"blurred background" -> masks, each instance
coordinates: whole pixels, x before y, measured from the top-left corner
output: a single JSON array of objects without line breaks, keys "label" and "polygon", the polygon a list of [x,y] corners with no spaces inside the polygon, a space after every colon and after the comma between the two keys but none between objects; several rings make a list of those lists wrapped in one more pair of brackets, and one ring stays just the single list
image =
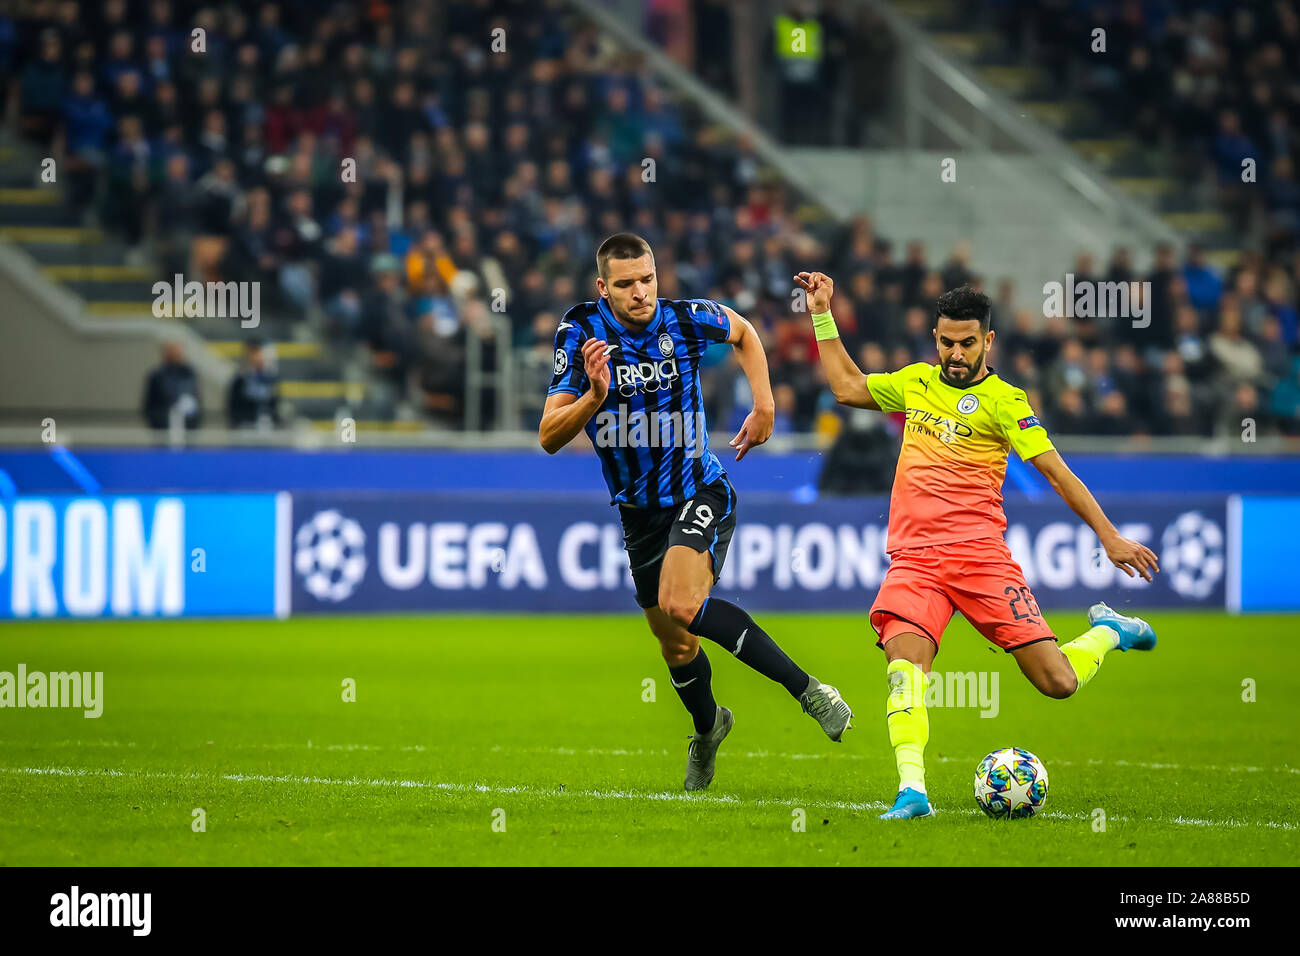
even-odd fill
[{"label": "blurred background", "polygon": [[[765,339],[778,406],[774,440],[732,472],[756,528],[733,585],[774,606],[862,606],[879,574],[887,492],[900,432],[898,418],[835,405],[789,277],[807,268],[834,276],[836,321],[863,370],[879,372],[933,357],[932,303],[943,290],[968,282],[994,299],[994,367],[1026,393],[1067,458],[1105,502],[1121,500],[1190,577],[1164,598],[1241,608],[1282,601],[1276,552],[1241,529],[1280,527],[1300,509],[1275,496],[1300,490],[1300,183],[1300,13],[1295,2],[1024,0],[384,0],[190,3],[173,0],[16,0],[0,5],[0,342],[0,496],[138,496],[242,492],[250,501],[212,527],[268,527],[272,566],[243,562],[257,601],[235,607],[228,586],[181,604],[188,613],[280,613],[292,608],[489,607],[507,590],[518,606],[630,608],[620,569],[594,457],[580,446],[547,460],[535,443],[560,314],[594,295],[594,248],[610,232],[637,231],[655,247],[662,297],[713,297],[749,317]],[[1086,536],[1032,470],[1012,461],[1006,491],[1021,558],[1044,566],[1045,604],[1082,604],[1112,576],[1091,566]],[[5,536],[14,613],[97,613],[88,571],[69,610],[64,547],[83,531],[56,504],[47,519],[10,512]],[[728,348],[708,352],[703,384],[716,447],[741,423],[752,401]],[[1143,320],[1048,306],[1049,283],[1122,285]],[[183,308],[185,282],[256,290],[255,309]],[[546,584],[521,570],[507,587],[499,569],[530,550],[520,527],[529,527]],[[435,581],[438,552],[414,559],[433,540],[453,541],[452,576]],[[106,505],[104,547],[112,552],[117,511]],[[476,577],[472,553],[496,574]]]}]

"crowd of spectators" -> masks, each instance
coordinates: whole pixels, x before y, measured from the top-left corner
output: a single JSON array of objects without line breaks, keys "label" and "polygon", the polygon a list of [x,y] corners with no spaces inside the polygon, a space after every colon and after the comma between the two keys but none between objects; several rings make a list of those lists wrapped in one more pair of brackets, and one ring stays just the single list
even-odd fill
[{"label": "crowd of spectators", "polygon": [[[462,428],[468,355],[493,367],[503,341],[524,372],[515,379],[526,402],[515,428],[533,425],[549,377],[555,328],[568,305],[594,296],[592,254],[602,237],[624,229],[642,234],[656,251],[662,297],[716,297],[751,318],[767,340],[781,432],[806,432],[835,422],[806,317],[792,311],[792,273],[813,266],[835,276],[838,323],[866,371],[882,370],[933,356],[930,309],[941,291],[966,282],[982,287],[963,246],[939,264],[916,242],[899,250],[863,217],[844,228],[804,221],[804,201],[766,171],[749,143],[722,135],[669,97],[642,66],[558,0],[416,0],[389,4],[231,3],[194,10],[170,0],[33,0],[24,19],[0,20],[0,67],[15,78],[25,135],[56,144],[75,170],[70,189],[113,230],[157,258],[165,268],[207,279],[261,280],[263,308],[311,322],[336,346],[361,350],[399,396],[439,424]],[[1151,280],[1153,323],[1139,330],[1111,321],[1052,319],[1016,307],[1016,289],[996,288],[994,366],[1028,391],[1050,427],[1061,433],[1210,435],[1251,414],[1260,431],[1300,432],[1300,366],[1296,360],[1296,265],[1248,255],[1230,276],[1220,277],[1193,251],[1182,263],[1166,248],[1149,275],[1135,275],[1122,250],[1100,271],[1086,256],[1072,270],[1080,277]],[[727,349],[714,349],[704,373],[708,411],[719,429],[739,422],[749,399]],[[204,52],[193,50],[195,27],[204,30]]]},{"label": "crowd of spectators", "polygon": [[898,49],[891,32],[873,6],[856,0],[656,0],[643,4],[645,35],[702,81],[742,105],[772,135],[785,145],[851,147],[888,145],[886,123]]},{"label": "crowd of spectators", "polygon": [[[160,363],[146,377],[141,406],[142,419],[149,428],[160,431],[190,431],[200,428],[205,421],[199,379],[180,342],[168,341],[162,346]],[[267,356],[265,345],[259,337],[245,341],[236,372],[226,387],[225,426],[231,429],[269,430],[281,426],[279,379]]]},{"label": "crowd of spectators", "polygon": [[[1061,315],[1048,315],[1047,297],[1039,310],[1017,307],[1016,292],[1006,280],[989,290],[969,268],[970,249],[960,245],[942,265],[933,268],[919,242],[909,244],[899,263],[888,241],[875,238],[869,221],[860,218],[837,242],[836,320],[864,370],[887,370],[915,360],[932,360],[933,302],[943,290],[968,283],[993,297],[995,342],[990,363],[1003,378],[1023,388],[1051,430],[1060,434],[1222,436],[1300,435],[1300,326],[1296,306],[1296,259],[1289,270],[1250,253],[1224,278],[1204,262],[1202,251],[1192,246],[1180,262],[1172,247],[1158,247],[1150,270],[1135,270],[1129,250],[1119,248],[1105,264],[1082,252],[1070,270],[1074,285],[1124,283],[1132,294],[1127,317],[1075,317],[1068,304]],[[837,319],[842,312],[853,315],[856,326]],[[810,344],[801,340],[793,345],[801,354]]]},{"label": "crowd of spectators", "polygon": [[[983,18],[1053,78],[1060,92],[1087,98],[1116,130],[1132,132],[1144,146],[1162,152],[1186,194],[1202,194],[1229,214],[1236,231],[1258,236],[1266,258],[1278,261],[1294,253],[1300,240],[1300,70],[1300,8],[1294,0],[1223,2],[1219,0],[1109,0],[1078,3],[1065,0],[977,0],[966,5],[972,23]],[[1095,49],[1097,30],[1104,31],[1105,50]]]}]

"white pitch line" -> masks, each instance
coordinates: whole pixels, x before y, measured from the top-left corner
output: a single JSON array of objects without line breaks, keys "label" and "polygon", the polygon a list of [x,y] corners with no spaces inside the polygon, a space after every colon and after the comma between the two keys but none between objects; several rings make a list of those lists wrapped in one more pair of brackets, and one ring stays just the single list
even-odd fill
[{"label": "white pitch line", "polygon": [[[1177,763],[1090,759],[1083,762],[1053,759],[1052,766],[1078,767],[1123,767],[1150,770],[1184,771],[1198,773],[1269,773],[1300,774],[1300,768],[1287,766],[1219,765],[1182,765]],[[308,740],[305,744],[293,742],[217,744],[214,740],[203,744],[239,750],[286,750],[305,749],[332,752],[375,751],[436,753],[438,748],[425,745],[391,746],[353,743],[321,745]],[[550,754],[568,756],[677,756],[678,750],[637,748],[505,747],[496,744],[489,752]],[[725,756],[732,758],[793,760],[875,760],[874,756],[851,752],[807,753],[760,751],[726,751]],[[69,740],[41,742],[0,740],[0,746],[43,747],[90,747],[151,749],[133,741],[102,740],[101,741]],[[937,763],[969,763],[974,767],[982,757],[957,757],[927,756],[926,761]]]},{"label": "white pitch line", "polygon": [[[1284,766],[1274,767],[1246,766],[1187,766],[1171,763],[1155,763],[1093,759],[1082,762],[1052,759],[1051,764],[1055,766],[1115,766],[1157,770],[1168,770],[1215,773],[1240,772],[1268,772],[1300,774],[1300,768]],[[498,746],[491,748],[492,752],[537,753],[561,755],[614,756],[674,756],[676,751],[648,749],[621,749],[546,747],[519,748]],[[796,753],[761,751],[723,751],[725,757],[785,759],[783,760],[874,760],[873,756],[855,753]],[[926,756],[927,762],[948,763],[970,763],[973,768],[982,757],[960,758],[956,757]]]},{"label": "white pitch line", "polygon": [[55,767],[33,768],[0,768],[1,774],[66,777],[106,777],[120,779],[184,780],[194,782],[217,780],[239,783],[247,782],[356,787],[405,788],[500,795],[521,794],[556,797],[584,797],[598,799],[618,799],[720,804],[743,806],[802,806],[851,810],[887,810],[889,805],[879,801],[861,803],[837,801],[786,801],[760,798],[748,799],[722,794],[688,794],[684,792],[640,792],[624,790],[570,790],[566,788],[545,789],[527,785],[499,786],[400,779],[366,778],[331,778],[314,776],[231,773],[226,774],[182,773],[159,771],[128,772],[119,770]]},{"label": "white pitch line", "polygon": [[[274,750],[301,749],[329,751],[381,751],[424,752],[430,749],[424,745],[391,746],[363,744],[346,744],[314,745],[309,739],[305,744],[293,742],[222,743],[220,747],[244,750]],[[66,739],[64,740],[35,742],[29,741],[0,741],[0,746],[8,746],[32,748],[59,747],[137,748],[149,751],[149,746],[141,746],[137,741],[95,740],[89,741]],[[199,743],[193,743],[188,746],[218,746],[215,741],[210,740]]]},{"label": "white pitch line", "polygon": [[[640,800],[748,807],[816,808],[855,811],[872,811],[888,809],[890,805],[880,801],[853,802],[841,801],[803,801],[795,799],[745,798],[723,794],[688,794],[684,792],[641,792],[625,790],[577,790],[542,788],[526,785],[504,787],[462,783],[380,778],[336,778],[294,775],[181,773],[161,771],[128,772],[119,770],[51,767],[37,768],[0,768],[0,774],[69,777],[106,777],[118,779],[145,779],[271,783],[297,785],[423,789],[431,791],[568,798],[572,797],[605,800]],[[1180,817],[1172,818],[1135,818],[1112,816],[1108,820],[1119,822],[1158,823],[1178,826],[1281,829],[1290,831],[1300,829],[1296,824],[1272,821],[1215,820]],[[1091,821],[1092,814],[1044,811],[1044,818]],[[973,809],[959,811],[937,808],[938,813],[980,817],[980,811]]]}]

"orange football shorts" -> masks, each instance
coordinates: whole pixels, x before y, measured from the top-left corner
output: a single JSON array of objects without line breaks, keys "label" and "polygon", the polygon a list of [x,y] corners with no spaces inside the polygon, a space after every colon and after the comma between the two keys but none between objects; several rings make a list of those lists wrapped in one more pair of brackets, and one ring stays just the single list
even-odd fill
[{"label": "orange football shorts", "polygon": [[921,633],[939,647],[942,634],[954,612],[958,611],[987,639],[1008,652],[1035,642],[1056,639],[1041,614],[1019,565],[1014,561],[1003,537],[997,536],[956,543],[901,549],[892,554],[891,562],[870,612],[870,623],[879,636],[878,647],[900,633]]}]

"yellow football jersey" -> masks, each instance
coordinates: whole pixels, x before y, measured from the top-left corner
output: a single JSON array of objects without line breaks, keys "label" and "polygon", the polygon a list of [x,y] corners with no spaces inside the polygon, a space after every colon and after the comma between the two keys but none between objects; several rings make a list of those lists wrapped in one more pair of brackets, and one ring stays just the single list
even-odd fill
[{"label": "yellow football jersey", "polygon": [[1002,380],[993,372],[965,390],[944,383],[938,365],[915,363],[894,372],[867,375],[867,388],[883,412],[904,412],[906,420],[891,499],[887,550],[892,553],[900,549],[949,543],[1001,535],[1007,529],[1001,494],[1009,447],[1026,461],[1054,447],[1022,391]]}]

